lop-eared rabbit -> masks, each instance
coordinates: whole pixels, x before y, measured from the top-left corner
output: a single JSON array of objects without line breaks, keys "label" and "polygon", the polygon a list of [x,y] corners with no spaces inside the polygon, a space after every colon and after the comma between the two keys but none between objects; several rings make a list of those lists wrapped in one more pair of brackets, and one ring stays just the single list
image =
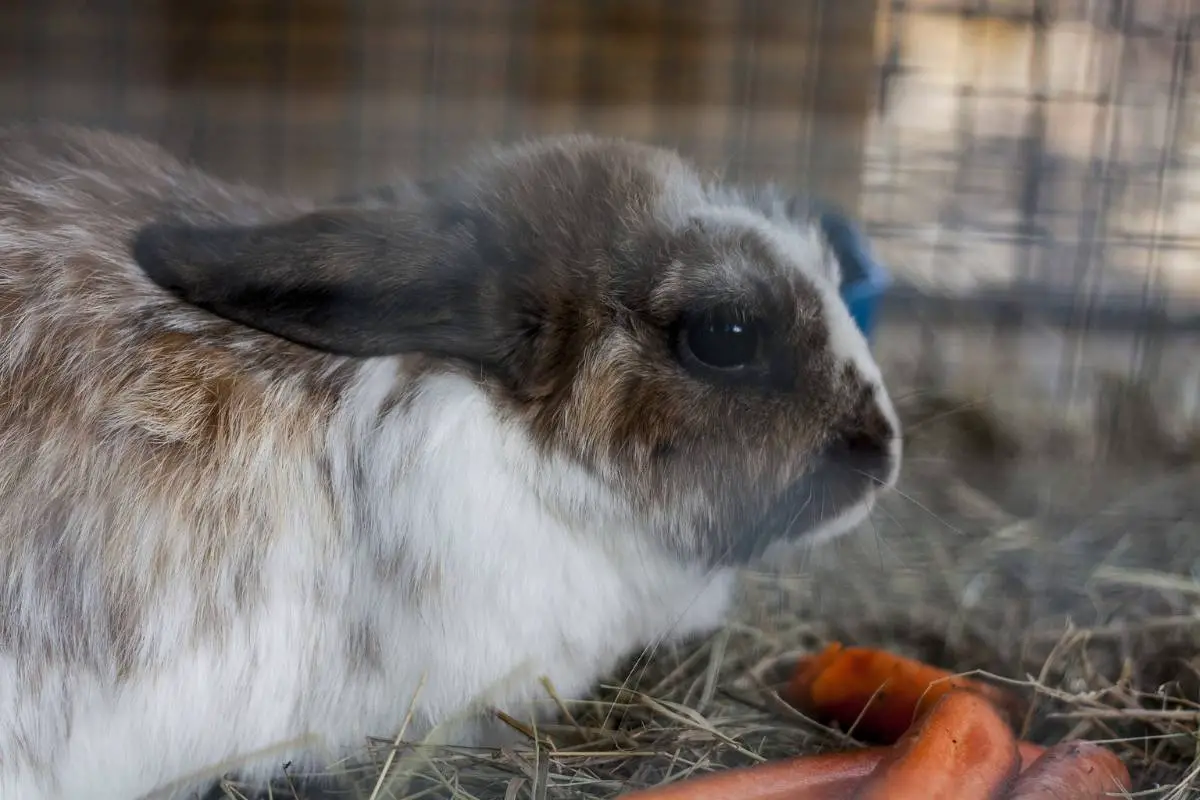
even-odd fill
[{"label": "lop-eared rabbit", "polygon": [[735,569],[783,538],[830,537],[858,523],[898,473],[900,429],[877,367],[838,294],[839,264],[808,204],[770,187],[739,188],[707,180],[672,151],[619,140],[564,135],[487,150],[430,181],[404,184],[386,200],[319,205],[216,180],[144,140],[50,124],[0,128],[0,797],[15,800],[99,800],[186,796],[227,767],[244,780],[267,781],[283,764],[318,769],[407,724],[408,740],[442,729],[464,744],[501,741],[494,708],[520,717],[545,696],[543,675],[565,696],[579,696],[636,649],[719,627],[731,601]]}]

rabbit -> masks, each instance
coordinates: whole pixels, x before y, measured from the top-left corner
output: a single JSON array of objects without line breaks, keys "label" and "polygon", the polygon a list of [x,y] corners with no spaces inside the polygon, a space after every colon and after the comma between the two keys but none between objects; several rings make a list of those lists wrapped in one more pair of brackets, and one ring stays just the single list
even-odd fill
[{"label": "rabbit", "polygon": [[673,149],[617,138],[567,133],[483,147],[381,201],[329,203],[281,196],[215,177],[136,136],[49,122],[0,128],[0,797],[27,800],[179,798],[201,791],[224,773],[265,784],[284,767],[317,770],[360,751],[370,736],[444,737],[462,745],[495,746],[507,737],[494,712],[544,716],[545,676],[562,696],[579,697],[637,649],[715,632],[730,613],[737,572],[779,541],[820,541],[854,528],[898,478],[902,431],[878,365],[839,297],[839,261],[802,196],[775,186],[738,186],[703,174]]}]

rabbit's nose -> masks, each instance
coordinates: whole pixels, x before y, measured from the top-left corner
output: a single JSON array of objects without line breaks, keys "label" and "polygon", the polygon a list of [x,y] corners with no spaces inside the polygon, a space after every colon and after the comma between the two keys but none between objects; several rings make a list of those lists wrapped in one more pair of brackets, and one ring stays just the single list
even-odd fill
[{"label": "rabbit's nose", "polygon": [[895,481],[899,467],[897,433],[896,427],[875,399],[872,393],[860,402],[824,451],[822,461],[829,466],[854,471],[869,479],[879,488],[890,486]]}]

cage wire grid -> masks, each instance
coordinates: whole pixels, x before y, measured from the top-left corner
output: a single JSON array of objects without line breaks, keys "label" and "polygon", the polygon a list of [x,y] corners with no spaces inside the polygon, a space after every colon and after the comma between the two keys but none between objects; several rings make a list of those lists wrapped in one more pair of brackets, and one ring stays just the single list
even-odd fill
[{"label": "cage wire grid", "polygon": [[[1196,299],[1190,265],[1197,242],[1186,219],[1193,202],[1190,95],[1194,85],[1191,1],[1169,4],[1070,4],[1039,1],[1031,8],[917,7],[902,1],[892,4],[892,38],[886,44],[875,145],[867,159],[866,215],[876,239],[911,243],[901,260],[924,264],[921,278],[981,295],[993,305],[1042,308],[1068,320],[1114,325],[1195,324]],[[956,60],[905,76],[904,49],[920,46],[895,34],[924,31],[941,39],[933,45],[959,49]],[[915,141],[904,128],[923,100],[942,105],[939,123],[926,124],[926,141]],[[922,203],[913,217],[914,196],[932,196],[935,213]],[[916,96],[897,101],[908,107],[895,114],[888,104],[904,91]],[[1009,74],[990,80],[986,67],[997,66]],[[990,265],[962,265],[964,255]],[[1013,81],[1013,62],[1024,68]]]},{"label": "cage wire grid", "polygon": [[[804,187],[814,165],[815,128],[842,112],[823,115],[814,96],[839,76],[819,63],[821,50],[833,47],[820,23],[831,2],[663,2],[414,1],[220,0],[194,7],[151,0],[16,0],[0,9],[0,111],[8,119],[69,119],[144,133],[221,173],[287,190],[332,193],[358,188],[392,170],[428,170],[484,140],[572,130],[620,133],[675,145],[703,164],[741,179],[769,178]],[[855,205],[904,282],[1043,305],[1050,299],[1081,314],[1081,296],[1094,295],[1090,313],[1140,321],[1199,312],[1189,270],[1163,266],[1187,263],[1198,244],[1188,222],[1195,209],[1193,0],[982,0],[899,0],[877,9],[875,39],[875,112],[846,122],[866,129],[870,142],[856,160],[864,185]],[[969,242],[990,270],[960,259]],[[952,56],[921,58],[938,47]]]},{"label": "cage wire grid", "polygon": [[572,2],[433,0],[303,0],[295,2],[219,0],[196,8],[152,0],[48,1],[16,0],[0,9],[5,117],[19,119],[49,116],[131,129],[161,140],[212,168],[283,189],[306,191],[345,189],[385,169],[426,170],[481,141],[565,130],[597,130],[672,141],[707,163],[736,173],[749,165],[790,176],[805,171],[808,119],[797,112],[813,94],[812,38],[820,4],[700,2],[690,9],[664,2]]},{"label": "cage wire grid", "polygon": [[[0,120],[61,119],[142,134],[223,177],[284,191],[331,197],[387,181],[392,173],[426,174],[484,141],[576,130],[615,134],[676,146],[703,166],[741,181],[772,180],[829,195],[855,212],[896,280],[883,321],[943,333],[956,326],[1025,328],[1034,318],[1067,331],[1077,342],[1122,335],[1135,343],[1125,369],[1133,376],[1162,369],[1163,352],[1200,331],[1200,131],[1196,123],[1196,0],[447,0],[214,0],[191,4],[166,0],[8,0],[0,5]],[[1073,380],[1064,361],[1057,385],[1065,392]]]},{"label": "cage wire grid", "polygon": [[8,120],[65,119],[141,133],[224,176],[282,190],[332,196],[386,180],[390,173],[430,171],[484,141],[572,130],[619,134],[674,145],[703,165],[739,180],[768,179],[832,194],[857,213],[897,280],[890,307],[928,319],[977,317],[1012,325],[1037,315],[1079,332],[1116,327],[1148,340],[1175,330],[1200,330],[1198,154],[1192,95],[1196,87],[1193,0],[834,0],[673,3],[665,0],[220,0],[194,5],[154,0],[11,0],[0,8],[0,114]]},{"label": "cage wire grid", "polygon": [[[1193,0],[1143,3],[1053,1],[940,3],[927,0],[898,0],[886,6],[881,27],[879,104],[864,162],[863,217],[884,255],[910,280],[888,299],[931,327],[926,342],[966,326],[992,331],[997,353],[1023,337],[1029,341],[1018,357],[1025,387],[1048,388],[1062,408],[1094,404],[1104,368],[1171,394],[1173,426],[1195,424],[1196,362],[1187,352],[1199,327],[1193,221],[1195,197]],[[1054,329],[1054,337],[1029,335],[1030,326]],[[945,355],[932,345],[923,356],[933,363]],[[1012,375],[997,375],[991,385],[1012,383]],[[1053,377],[1026,380],[1039,371]]]}]

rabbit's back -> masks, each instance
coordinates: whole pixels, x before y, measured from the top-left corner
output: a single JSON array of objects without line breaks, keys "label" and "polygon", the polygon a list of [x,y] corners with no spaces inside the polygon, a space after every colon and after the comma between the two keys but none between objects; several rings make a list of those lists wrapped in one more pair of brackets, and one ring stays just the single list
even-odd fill
[{"label": "rabbit's back", "polygon": [[156,289],[137,270],[128,249],[135,228],[165,212],[219,215],[253,204],[257,213],[272,206],[267,198],[212,182],[144,142],[68,128],[48,127],[0,130],[0,610],[0,721],[0,745],[0,778],[22,763],[34,769],[79,724],[84,685],[109,686],[148,676],[176,656],[228,631],[231,615],[254,604],[256,579],[281,531],[277,508],[296,507],[295,519],[330,515],[315,457],[338,392],[352,376],[342,363],[197,312]]}]

